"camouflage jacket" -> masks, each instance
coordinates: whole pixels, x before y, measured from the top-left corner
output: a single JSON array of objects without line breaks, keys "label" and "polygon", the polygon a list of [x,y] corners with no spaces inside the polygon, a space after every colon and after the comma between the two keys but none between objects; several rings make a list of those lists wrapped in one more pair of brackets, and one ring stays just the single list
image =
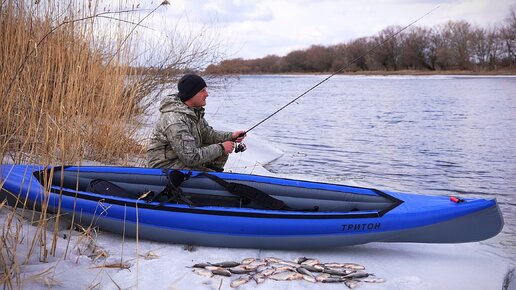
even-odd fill
[{"label": "camouflage jacket", "polygon": [[190,108],[186,105],[175,95],[169,95],[161,103],[160,110],[161,114],[153,132],[150,142],[147,149],[147,157],[149,166],[156,168],[195,169],[199,169],[207,163],[216,159],[224,154],[223,147],[218,144],[231,139],[232,132],[223,132],[214,130],[207,122],[204,118],[204,108],[196,109]]}]

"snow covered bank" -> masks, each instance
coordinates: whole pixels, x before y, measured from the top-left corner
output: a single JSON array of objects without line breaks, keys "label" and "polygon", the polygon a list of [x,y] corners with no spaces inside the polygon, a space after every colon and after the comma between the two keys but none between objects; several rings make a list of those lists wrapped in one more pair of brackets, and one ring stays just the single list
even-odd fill
[{"label": "snow covered bank", "polygon": [[[483,245],[476,243],[460,245],[372,244],[319,251],[279,251],[248,249],[237,249],[194,247],[192,251],[187,251],[183,245],[176,245],[134,240],[108,233],[100,232],[96,238],[96,248],[84,240],[78,232],[73,232],[67,260],[62,260],[69,237],[68,230],[63,229],[60,233],[60,238],[56,258],[50,259],[49,263],[40,263],[36,259],[21,267],[22,277],[26,278],[23,288],[30,289],[45,289],[49,286],[59,289],[217,289],[230,289],[231,278],[219,277],[208,278],[196,275],[189,266],[203,262],[240,261],[245,258],[257,258],[276,257],[286,260],[293,260],[301,256],[314,257],[326,262],[354,262],[365,266],[367,271],[373,273],[378,277],[386,279],[384,284],[361,284],[358,289],[501,289],[505,274],[509,268],[509,262],[501,259],[495,254],[488,252]],[[305,281],[276,281],[268,280],[258,286],[253,280],[238,289],[347,289],[343,284],[315,284]],[[24,224],[27,235],[32,234],[35,228]],[[24,250],[26,245],[21,245],[17,251]],[[97,255],[106,252],[107,257]]]},{"label": "snow covered bank", "polygon": [[[367,272],[374,273],[377,277],[386,279],[386,283],[376,284],[361,284],[358,289],[501,289],[505,275],[511,267],[511,261],[500,256],[493,247],[480,243],[455,245],[405,244],[377,243],[343,248],[313,251],[274,251],[270,250],[194,247],[192,251],[185,250],[185,246],[144,241],[138,241],[101,231],[86,235],[76,231],[69,231],[65,222],[59,231],[56,255],[45,264],[37,260],[38,254],[26,264],[19,266],[25,289],[46,289],[50,287],[57,289],[229,289],[230,278],[209,278],[196,275],[189,266],[204,262],[239,261],[245,258],[258,258],[275,257],[285,260],[293,260],[299,257],[313,257],[325,262],[349,262],[358,263],[366,267]],[[279,156],[280,152],[272,148],[267,148],[257,139],[250,137],[246,141],[249,148],[244,154],[233,154],[226,169],[241,172],[247,170],[257,174],[268,173],[261,165]],[[305,281],[291,281],[283,282],[269,280],[257,286],[252,280],[238,289],[345,289],[344,284],[315,284]],[[30,248],[30,239],[35,236],[37,228],[23,222],[23,232],[26,236],[17,247],[17,253],[21,261]],[[9,208],[3,207],[0,212],[0,219],[5,223]],[[52,233],[48,233],[47,237],[49,246]],[[63,258],[67,250],[67,259]],[[4,233],[7,225],[3,224]],[[31,218],[29,213],[25,218]]]}]

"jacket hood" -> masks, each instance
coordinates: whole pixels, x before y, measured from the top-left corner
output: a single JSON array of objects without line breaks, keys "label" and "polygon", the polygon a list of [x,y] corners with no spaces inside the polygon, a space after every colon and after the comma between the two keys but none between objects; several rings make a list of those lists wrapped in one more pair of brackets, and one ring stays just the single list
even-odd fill
[{"label": "jacket hood", "polygon": [[170,112],[177,112],[194,115],[195,117],[195,113],[194,110],[190,108],[181,101],[177,94],[172,94],[174,95],[169,95],[164,98],[161,102],[160,107],[160,111],[161,113]]}]

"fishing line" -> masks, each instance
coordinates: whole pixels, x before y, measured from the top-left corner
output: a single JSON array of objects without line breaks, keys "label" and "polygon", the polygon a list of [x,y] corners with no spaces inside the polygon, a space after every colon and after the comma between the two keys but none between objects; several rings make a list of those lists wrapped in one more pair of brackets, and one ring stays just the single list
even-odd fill
[{"label": "fishing line", "polygon": [[425,14],[404,27],[383,41],[367,51],[363,54],[349,62],[348,64],[342,67],[321,81],[304,92],[300,95],[289,102],[274,112],[246,131],[240,136],[243,136],[269,119],[299,99],[331,78],[344,70],[360,59],[366,56],[389,41],[408,28],[440,7],[441,6],[437,6]]}]

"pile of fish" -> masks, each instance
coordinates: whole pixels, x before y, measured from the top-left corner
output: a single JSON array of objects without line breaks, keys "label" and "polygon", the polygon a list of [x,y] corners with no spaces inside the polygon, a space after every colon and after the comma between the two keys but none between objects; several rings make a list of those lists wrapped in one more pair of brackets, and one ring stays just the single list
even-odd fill
[{"label": "pile of fish", "polygon": [[230,261],[215,263],[199,263],[192,266],[194,272],[199,275],[209,277],[217,276],[236,277],[232,280],[230,286],[236,288],[252,280],[259,284],[263,283],[267,279],[279,281],[304,280],[314,283],[344,283],[348,288],[352,289],[358,286],[361,282],[372,283],[382,283],[386,281],[381,278],[376,278],[374,274],[366,272],[364,266],[353,263],[321,263],[318,259],[303,257],[298,258],[293,261],[287,261],[277,258],[269,257],[264,259],[246,258],[240,262]]}]

